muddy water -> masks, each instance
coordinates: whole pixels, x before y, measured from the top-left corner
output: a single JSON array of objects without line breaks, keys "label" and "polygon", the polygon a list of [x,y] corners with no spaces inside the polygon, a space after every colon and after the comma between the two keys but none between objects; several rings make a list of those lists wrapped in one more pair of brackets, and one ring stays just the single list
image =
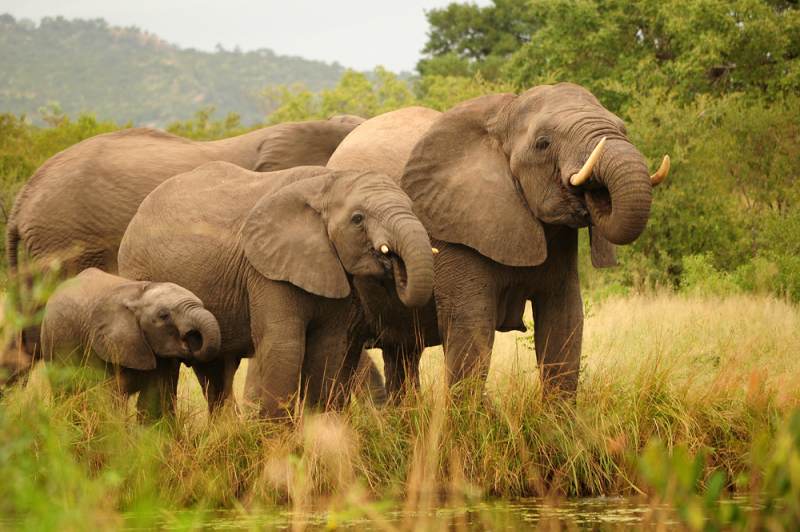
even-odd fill
[{"label": "muddy water", "polygon": [[173,530],[192,528],[201,528],[207,530],[304,530],[336,529],[353,530],[516,530],[534,529],[557,530],[609,530],[649,528],[657,524],[666,529],[680,529],[678,523],[667,517],[670,513],[663,509],[657,510],[650,506],[643,506],[625,498],[590,498],[562,501],[555,506],[539,500],[499,501],[482,503],[462,508],[442,508],[428,512],[407,512],[397,509],[373,507],[369,509],[351,508],[335,513],[297,513],[277,510],[254,513],[217,513],[165,516],[159,528]]}]

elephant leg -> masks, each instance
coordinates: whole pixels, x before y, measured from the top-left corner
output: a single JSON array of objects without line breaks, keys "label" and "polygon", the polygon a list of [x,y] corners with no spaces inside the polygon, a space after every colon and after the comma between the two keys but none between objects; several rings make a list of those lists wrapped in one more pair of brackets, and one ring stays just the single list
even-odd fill
[{"label": "elephant leg", "polygon": [[419,371],[419,364],[422,350],[414,346],[402,346],[388,346],[383,348],[385,383],[387,394],[391,403],[397,403],[404,393],[411,390],[419,390],[420,386]]},{"label": "elephant leg", "polygon": [[444,351],[448,382],[452,386],[468,378],[485,381],[488,371],[497,318],[498,293],[493,264],[473,250],[462,246],[447,245],[439,255],[436,264],[434,293],[439,331]]},{"label": "elephant leg", "polygon": [[367,394],[375,405],[384,405],[387,401],[387,393],[383,376],[378,368],[370,356],[366,349],[362,349],[359,360],[355,382],[358,391]]},{"label": "elephant leg", "polygon": [[352,336],[348,334],[347,325],[336,319],[326,319],[309,330],[307,348],[303,368],[303,382],[302,386],[306,400],[310,405],[336,409],[342,408],[348,402],[364,342],[352,341]]},{"label": "elephant leg", "polygon": [[558,392],[573,396],[577,390],[579,376],[583,323],[583,308],[577,271],[571,271],[554,288],[547,291],[534,294],[533,299],[535,349],[542,379],[544,389],[549,392]]},{"label": "elephant leg", "polygon": [[261,417],[271,419],[284,418],[292,406],[293,399],[298,392],[302,365],[306,348],[306,336],[307,324],[305,320],[293,317],[282,321],[265,324],[254,331],[253,341],[255,353],[248,366],[245,388],[245,400],[258,408]]},{"label": "elephant leg", "polygon": [[456,304],[446,302],[440,305],[437,299],[438,318],[445,357],[449,385],[453,386],[465,379],[475,378],[484,383],[488,373],[495,332],[496,303],[493,290],[485,283],[480,283],[460,292]]},{"label": "elephant leg", "polygon": [[233,382],[235,374],[240,364],[241,358],[237,357],[223,357],[207,363],[195,363],[192,368],[203,390],[211,414],[223,407],[233,396]]},{"label": "elephant leg", "polygon": [[140,390],[137,402],[137,408],[141,417],[153,421],[166,415],[174,417],[176,409],[177,389],[179,375],[180,363],[174,359],[157,358],[156,368],[142,376],[143,382],[139,385]]}]

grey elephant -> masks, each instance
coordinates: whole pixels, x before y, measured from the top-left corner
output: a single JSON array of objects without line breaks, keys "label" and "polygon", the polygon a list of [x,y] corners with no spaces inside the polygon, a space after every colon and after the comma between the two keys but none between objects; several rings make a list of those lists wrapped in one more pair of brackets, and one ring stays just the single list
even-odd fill
[{"label": "grey elephant", "polygon": [[411,311],[400,306],[391,290],[368,278],[356,278],[355,284],[374,334],[382,339],[388,390],[395,395],[405,383],[416,382],[421,348],[443,343],[450,384],[469,376],[484,380],[496,331],[525,330],[522,317],[527,300],[532,302],[536,353],[546,389],[574,394],[578,387],[583,319],[577,260],[578,228],[589,227],[592,261],[597,268],[615,264],[613,244],[629,244],[641,234],[648,220],[653,187],[667,176],[669,157],[651,177],[644,156],[629,142],[623,121],[603,107],[590,92],[571,83],[535,87],[521,94],[488,95],[465,102],[444,113],[418,107],[403,109],[370,119],[353,131],[333,154],[327,166],[339,170],[379,170],[393,176],[414,201],[414,210],[431,235],[433,243],[440,251],[435,260],[434,301],[424,309]]},{"label": "grey elephant", "polygon": [[[339,404],[347,397],[349,384],[363,343],[362,319],[351,295],[351,277],[355,275],[391,280],[401,303],[410,307],[423,306],[430,298],[433,279],[433,256],[427,232],[412,211],[410,199],[390,177],[370,172],[335,172],[323,167],[301,167],[272,173],[269,177],[220,161],[169,179],[147,197],[128,226],[119,251],[120,274],[133,279],[176,282],[198,294],[220,322],[222,338],[220,361],[192,366],[213,409],[230,397],[233,375],[242,357],[253,355],[247,373],[245,395],[249,403],[258,405],[263,417],[280,417],[298,391],[310,405]],[[175,378],[167,368],[164,380]]]},{"label": "grey elephant", "polygon": [[[18,194],[7,223],[6,246],[9,269],[12,274],[18,270],[20,249],[41,269],[57,258],[65,275],[73,275],[88,267],[96,267],[112,273],[116,272],[118,247],[128,223],[147,194],[168,178],[214,160],[227,161],[249,169],[264,172],[304,165],[324,165],[338,144],[363,119],[346,115],[320,121],[286,123],[256,130],[239,136],[211,142],[197,142],[150,128],[136,128],[95,136],[77,144],[51,157],[33,175]],[[38,338],[38,328],[32,327],[23,333],[24,350],[34,355]]]},{"label": "grey elephant", "polygon": [[[218,355],[220,346],[220,329],[217,321],[195,294],[175,284],[129,280],[94,268],[89,268],[61,285],[48,300],[42,323],[42,352],[44,360],[64,364],[86,364],[105,370],[114,380],[119,391],[126,396],[140,391],[138,406],[144,412],[157,414],[165,407],[155,403],[172,394],[156,393],[148,381],[163,367],[177,368],[179,360],[189,364],[209,362]],[[165,384],[176,390],[177,380]]]}]

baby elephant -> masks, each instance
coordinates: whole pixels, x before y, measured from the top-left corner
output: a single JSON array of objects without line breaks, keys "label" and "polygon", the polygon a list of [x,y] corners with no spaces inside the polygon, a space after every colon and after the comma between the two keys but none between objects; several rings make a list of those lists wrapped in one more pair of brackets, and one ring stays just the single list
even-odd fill
[{"label": "baby elephant", "polygon": [[[137,403],[141,412],[155,412],[174,409],[174,405],[150,404],[164,395],[151,392],[145,384],[158,366],[178,366],[181,361],[190,365],[195,361],[207,362],[217,356],[220,345],[220,329],[215,317],[192,292],[175,284],[129,280],[94,268],[90,268],[62,284],[48,301],[42,324],[42,351],[45,359],[71,364],[84,362],[101,368],[113,376],[120,391],[126,395],[142,391]],[[178,379],[163,384],[176,389]]]}]

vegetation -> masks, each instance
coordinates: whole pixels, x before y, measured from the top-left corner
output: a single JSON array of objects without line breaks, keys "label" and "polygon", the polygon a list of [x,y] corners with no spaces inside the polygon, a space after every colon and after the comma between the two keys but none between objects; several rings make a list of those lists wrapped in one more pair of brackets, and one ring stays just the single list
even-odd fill
[{"label": "vegetation", "polygon": [[[585,333],[585,360],[581,391],[575,405],[541,398],[529,336],[506,334],[499,339],[490,375],[488,395],[463,393],[451,398],[442,387],[442,351],[432,349],[425,353],[421,394],[408,397],[400,406],[377,409],[362,397],[341,413],[299,415],[285,424],[260,423],[228,412],[209,421],[196,379],[187,371],[181,384],[178,420],[172,425],[137,425],[130,410],[118,407],[104,386],[83,384],[65,396],[51,390],[40,368],[26,389],[13,390],[0,404],[0,513],[30,528],[83,528],[89,522],[104,528],[126,524],[194,526],[208,518],[206,511],[228,509],[236,518],[274,516],[274,508],[289,505],[298,521],[312,511],[330,524],[366,517],[400,527],[444,528],[451,516],[426,523],[429,511],[442,505],[458,509],[486,498],[536,496],[553,504],[575,495],[628,495],[636,500],[646,521],[682,520],[691,527],[792,523],[800,518],[798,502],[800,451],[800,371],[795,354],[800,341],[800,311],[784,302],[766,296],[688,297],[664,293],[607,300],[590,312]],[[405,523],[385,511],[395,508],[409,510]],[[732,494],[749,496],[746,503],[730,499]],[[240,371],[235,388],[240,395],[243,376]]]},{"label": "vegetation", "polygon": [[179,48],[135,27],[122,28],[108,25],[104,20],[67,20],[61,17],[43,18],[38,26],[29,20],[15,20],[11,15],[0,15],[0,109],[7,112],[34,115],[36,109],[56,101],[70,116],[90,111],[105,120],[162,126],[172,121],[189,116],[199,108],[214,106],[239,113],[247,124],[260,121],[268,110],[259,95],[265,86],[301,82],[315,90],[334,85],[345,69],[340,65],[278,55],[267,49],[249,51],[218,49],[213,53]]},{"label": "vegetation", "polygon": [[[607,1],[497,0],[487,7],[459,3],[427,12],[431,30],[416,79],[408,81],[380,68],[372,76],[346,70],[335,86],[287,83],[278,87],[254,86],[263,108],[273,110],[264,123],[327,117],[338,112],[371,116],[406,105],[426,105],[442,111],[465,99],[492,92],[522,91],[536,84],[570,80],[584,85],[627,122],[629,135],[654,167],[665,152],[673,157],[672,175],[655,193],[651,222],[639,241],[618,250],[622,266],[612,270],[594,271],[582,244],[581,267],[587,318],[581,391],[575,404],[540,398],[530,337],[499,336],[487,396],[465,392],[454,398],[439,389],[442,379],[441,351],[429,350],[423,360],[423,390],[398,406],[378,410],[361,397],[339,414],[306,413],[281,426],[243,419],[229,412],[209,422],[194,378],[183,379],[177,423],[140,427],[101,385],[85,386],[65,397],[52,392],[39,370],[27,388],[15,390],[0,401],[0,479],[0,513],[29,528],[86,528],[86,524],[195,527],[223,508],[236,520],[261,519],[288,504],[294,512],[278,524],[331,526],[366,516],[385,528],[442,528],[467,522],[462,509],[486,498],[542,497],[545,504],[565,505],[564,497],[621,494],[642,505],[644,523],[679,522],[689,528],[793,528],[800,520],[800,367],[797,360],[800,331],[800,97],[800,10],[795,2],[776,0]],[[20,184],[50,155],[90,136],[125,126],[84,114],[71,119],[56,105],[42,109],[42,125],[13,114],[0,115],[0,187],[5,214]],[[240,106],[208,98],[191,120],[183,120],[194,108],[174,107],[161,118],[170,131],[195,139],[219,138],[244,132],[252,119]],[[443,504],[455,510],[438,520],[428,511]],[[218,119],[208,101],[237,112]],[[486,526],[499,526],[493,513],[479,517]],[[4,326],[12,329],[21,319],[7,314]],[[200,54],[167,47],[170,54]],[[175,94],[186,104],[185,88]]]}]

